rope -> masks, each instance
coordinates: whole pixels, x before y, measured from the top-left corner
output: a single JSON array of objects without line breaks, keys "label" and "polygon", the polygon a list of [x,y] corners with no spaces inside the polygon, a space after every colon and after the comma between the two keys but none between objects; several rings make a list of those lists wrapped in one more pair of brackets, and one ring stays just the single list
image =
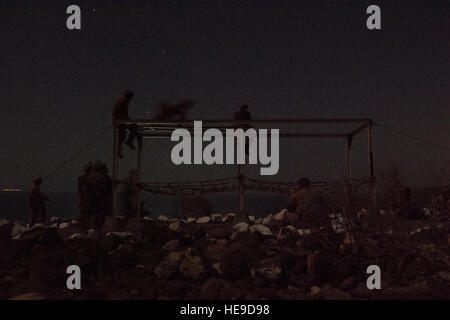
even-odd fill
[{"label": "rope", "polygon": [[46,180],[62,168],[69,162],[90,146],[107,132],[113,125],[111,124],[94,137],[77,151],[65,160],[46,175],[43,179],[44,181]]},{"label": "rope", "polygon": [[[134,185],[144,191],[155,194],[178,195],[216,193],[231,192],[239,189],[239,179],[235,177],[231,178],[197,181],[174,182],[164,183],[142,183],[118,182],[123,184]],[[244,177],[244,186],[245,190],[253,190],[278,193],[284,194],[289,193],[295,190],[296,184],[292,182],[274,182]],[[311,186],[313,190],[336,194],[345,192],[350,187],[355,189],[367,182],[367,179],[339,181],[334,181],[330,182],[324,181],[313,182]]]},{"label": "rope", "polygon": [[401,131],[397,130],[381,124],[374,122],[374,125],[385,129],[395,133],[409,138],[415,140],[419,141],[423,143],[428,144],[435,147],[439,148],[443,150],[450,151],[450,147],[445,146],[426,140],[420,137],[415,136]]}]

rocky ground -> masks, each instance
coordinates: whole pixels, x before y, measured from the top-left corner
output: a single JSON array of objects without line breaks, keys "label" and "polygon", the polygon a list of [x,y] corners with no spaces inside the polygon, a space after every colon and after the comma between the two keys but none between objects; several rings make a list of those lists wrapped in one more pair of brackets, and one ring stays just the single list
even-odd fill
[{"label": "rocky ground", "polygon": [[[388,219],[381,217],[383,228],[376,228],[376,222],[360,219],[354,225],[337,231],[327,227],[320,230],[298,229],[288,225],[283,227],[275,215],[261,219],[251,218],[249,224],[236,222],[233,214],[184,219],[169,219],[162,216],[155,220],[143,218],[140,227],[137,220],[126,221],[118,217],[107,219],[102,232],[81,230],[75,221],[63,221],[52,217],[51,226],[36,226],[30,229],[20,222],[11,223],[0,219],[0,299],[238,299],[450,299],[450,241],[448,220],[386,223]],[[82,269],[82,290],[68,290],[66,286],[66,267],[75,264]],[[381,267],[381,290],[368,290],[366,286],[366,267],[375,263]]]}]

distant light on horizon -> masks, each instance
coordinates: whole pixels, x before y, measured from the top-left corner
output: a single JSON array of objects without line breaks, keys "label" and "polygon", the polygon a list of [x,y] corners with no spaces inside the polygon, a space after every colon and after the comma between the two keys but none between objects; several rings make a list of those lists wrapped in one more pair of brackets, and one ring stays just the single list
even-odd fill
[{"label": "distant light on horizon", "polygon": [[19,188],[4,188],[0,190],[3,192],[20,192],[23,190]]}]

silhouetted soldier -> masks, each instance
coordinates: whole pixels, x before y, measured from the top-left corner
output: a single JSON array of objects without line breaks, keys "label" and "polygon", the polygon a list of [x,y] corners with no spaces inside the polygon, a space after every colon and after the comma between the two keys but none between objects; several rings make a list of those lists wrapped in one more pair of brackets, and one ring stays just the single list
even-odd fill
[{"label": "silhouetted soldier", "polygon": [[94,164],[93,171],[89,176],[87,180],[87,212],[90,221],[89,226],[96,229],[100,229],[104,223],[105,217],[111,215],[112,201],[112,179],[107,173],[107,165],[99,161]]},{"label": "silhouetted soldier", "polygon": [[[114,107],[112,114],[112,118],[113,122],[120,120],[129,120],[129,106],[130,102],[134,96],[134,92],[132,90],[126,89],[123,94],[117,101]],[[127,128],[128,130],[128,138],[125,143],[127,145],[134,150],[135,148],[133,142],[137,135],[136,126],[134,125],[120,125],[118,131],[118,156],[123,159],[122,148],[122,144],[127,137]]]},{"label": "silhouetted soldier", "polygon": [[92,162],[87,163],[83,169],[84,173],[77,178],[78,188],[78,194],[80,214],[80,223],[83,227],[87,227],[89,223],[88,208],[88,193],[87,189],[88,181],[90,175],[93,171],[93,167]]},{"label": "silhouetted soldier", "polygon": [[136,216],[137,210],[137,200],[138,189],[135,183],[138,181],[137,170],[131,170],[128,175],[125,179],[125,184],[123,189],[120,195],[122,208],[125,217],[128,219]]},{"label": "silhouetted soldier", "polygon": [[[251,114],[248,110],[248,105],[241,105],[238,111],[234,112],[233,115],[233,120],[236,121],[251,120]],[[250,124],[242,123],[243,124],[238,124],[237,127],[244,128],[249,128],[250,126]]]},{"label": "silhouetted soldier", "polygon": [[321,196],[310,188],[310,180],[306,178],[302,178],[298,180],[297,186],[297,190],[292,194],[286,207],[288,212],[285,217],[285,222],[292,225],[302,227],[316,227],[325,226],[329,224],[328,214],[324,200]]},{"label": "silhouetted soldier", "polygon": [[31,210],[31,214],[32,214],[30,223],[30,227],[37,223],[45,223],[46,207],[45,202],[49,200],[49,198],[41,193],[40,187],[43,181],[42,178],[38,178],[33,181],[32,188],[30,192],[29,199],[29,203]]},{"label": "silhouetted soldier", "polygon": [[[251,120],[251,114],[248,110],[248,105],[241,105],[238,111],[234,112],[233,115],[233,121],[236,121]],[[235,128],[241,128],[245,130],[251,127],[250,123],[240,123],[235,125]],[[245,149],[245,153],[249,155],[249,144],[252,142],[247,138],[246,137]]]}]

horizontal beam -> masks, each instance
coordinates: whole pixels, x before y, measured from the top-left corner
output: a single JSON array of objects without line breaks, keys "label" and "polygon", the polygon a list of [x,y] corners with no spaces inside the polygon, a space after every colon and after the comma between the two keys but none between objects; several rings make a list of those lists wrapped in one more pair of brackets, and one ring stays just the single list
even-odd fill
[{"label": "horizontal beam", "polygon": [[[347,138],[348,134],[336,133],[280,133],[279,136],[281,138],[334,138]],[[147,139],[156,138],[168,138],[172,137],[166,133],[160,133],[156,132],[154,133],[144,134],[140,134],[143,138]]]},{"label": "horizontal beam", "polygon": [[202,119],[182,120],[174,121],[162,120],[142,119],[138,119],[120,120],[115,122],[116,125],[123,124],[131,124],[152,126],[153,125],[172,125],[191,124],[195,121],[201,121],[204,123],[231,123],[236,124],[243,123],[241,124],[258,123],[271,123],[275,124],[286,123],[350,123],[371,123],[373,119],[363,118],[344,118],[322,119],[318,119],[305,118],[301,119],[261,119],[247,120],[237,121],[230,119]]}]

